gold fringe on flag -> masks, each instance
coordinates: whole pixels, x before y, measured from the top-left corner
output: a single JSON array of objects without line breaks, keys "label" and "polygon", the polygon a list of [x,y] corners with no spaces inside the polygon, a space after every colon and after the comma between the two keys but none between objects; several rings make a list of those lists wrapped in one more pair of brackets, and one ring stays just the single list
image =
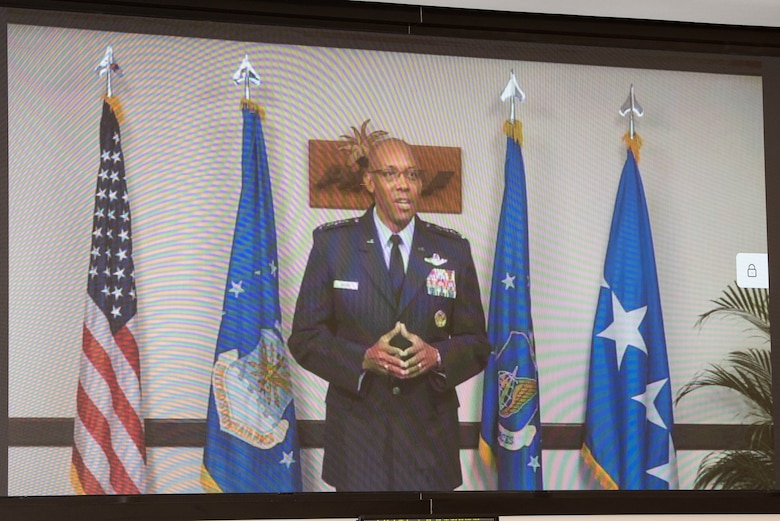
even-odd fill
[{"label": "gold fringe on flag", "polygon": [[108,97],[105,93],[102,97],[105,102],[108,103],[117,120],[120,125],[123,123],[124,114],[123,109],[120,103],[118,98],[115,96]]},{"label": "gold fringe on flag", "polygon": [[480,436],[479,441],[478,451],[481,458],[484,463],[490,467],[495,470],[497,467],[497,462],[492,450],[486,441]]},{"label": "gold fringe on flag", "polygon": [[580,452],[587,466],[590,467],[593,476],[605,490],[619,490],[618,486],[612,478],[602,466],[596,461],[587,445],[583,444]]},{"label": "gold fringe on flag", "polygon": [[256,112],[262,120],[265,116],[265,111],[258,103],[246,98],[242,98],[241,105],[242,109],[245,109]]},{"label": "gold fringe on flag", "polygon": [[511,138],[521,146],[523,146],[523,138],[522,125],[521,121],[517,120],[513,122],[506,120],[503,126],[503,130],[506,135]]},{"label": "gold fringe on flag", "polygon": [[635,132],[633,140],[630,136],[628,132],[623,136],[623,140],[626,144],[632,151],[635,159],[638,164],[640,157],[639,151],[642,145],[642,138]]},{"label": "gold fringe on flag", "polygon": [[86,493],[79,477],[77,468],[75,464],[71,464],[70,477],[70,481],[76,495],[86,495]]},{"label": "gold fringe on flag", "polygon": [[223,493],[222,489],[216,482],[210,474],[205,465],[201,465],[200,481],[203,488],[206,493]]}]

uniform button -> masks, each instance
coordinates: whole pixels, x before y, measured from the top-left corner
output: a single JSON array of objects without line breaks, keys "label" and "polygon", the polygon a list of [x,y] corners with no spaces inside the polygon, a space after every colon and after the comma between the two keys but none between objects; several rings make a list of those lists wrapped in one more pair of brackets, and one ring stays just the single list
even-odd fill
[{"label": "uniform button", "polygon": [[392,389],[392,394],[396,396],[400,394],[401,392],[401,391],[400,387],[396,386],[395,385]]}]

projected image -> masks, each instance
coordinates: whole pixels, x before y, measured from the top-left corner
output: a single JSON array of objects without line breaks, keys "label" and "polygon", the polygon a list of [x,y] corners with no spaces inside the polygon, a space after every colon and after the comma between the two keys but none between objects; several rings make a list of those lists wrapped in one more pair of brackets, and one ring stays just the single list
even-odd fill
[{"label": "projected image", "polygon": [[[771,398],[762,80],[754,76],[525,61],[521,52],[512,60],[121,33],[9,24],[9,425],[9,496],[33,495],[386,490],[582,490],[716,487],[734,458],[754,455],[738,487],[772,488],[771,412],[760,408]],[[751,366],[745,394],[701,381]]]}]

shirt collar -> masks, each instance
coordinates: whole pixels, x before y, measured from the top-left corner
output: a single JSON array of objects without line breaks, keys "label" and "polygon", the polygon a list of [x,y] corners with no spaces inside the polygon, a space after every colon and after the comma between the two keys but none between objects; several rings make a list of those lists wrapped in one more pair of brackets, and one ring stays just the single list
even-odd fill
[{"label": "shirt collar", "polygon": [[[376,207],[373,207],[373,218],[379,241],[384,247],[388,244],[390,236],[394,234],[380,219],[377,212]],[[415,227],[416,217],[412,217],[411,221],[398,234],[402,240],[402,244],[406,249],[410,249],[411,247]]]}]

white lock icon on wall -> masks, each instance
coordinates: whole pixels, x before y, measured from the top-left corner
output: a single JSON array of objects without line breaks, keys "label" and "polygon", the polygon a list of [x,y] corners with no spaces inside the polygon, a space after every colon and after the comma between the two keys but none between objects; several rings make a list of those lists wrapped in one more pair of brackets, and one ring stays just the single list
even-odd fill
[{"label": "white lock icon on wall", "polygon": [[745,253],[741,252],[736,254],[736,268],[735,272],[737,285],[743,288],[769,288],[769,280],[768,257],[767,253]]}]

